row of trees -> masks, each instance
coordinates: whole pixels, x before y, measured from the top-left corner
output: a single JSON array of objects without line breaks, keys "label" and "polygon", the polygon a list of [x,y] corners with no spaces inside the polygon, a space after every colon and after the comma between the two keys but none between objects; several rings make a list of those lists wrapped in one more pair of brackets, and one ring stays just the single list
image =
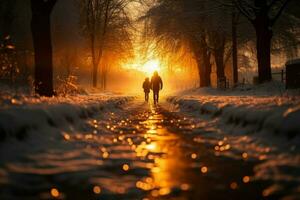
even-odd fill
[{"label": "row of trees", "polygon": [[[116,65],[121,61],[132,57],[133,51],[131,40],[131,21],[127,14],[127,7],[130,0],[80,0],[71,3],[78,5],[78,20],[79,30],[75,30],[81,33],[83,41],[84,48],[88,48],[90,64],[92,68],[92,82],[94,87],[98,87],[98,83],[100,83],[100,88],[105,90],[107,83],[107,75],[110,68]],[[35,67],[34,70],[34,85],[36,93],[43,96],[51,96],[55,95],[53,76],[53,52],[51,24],[51,16],[60,0],[27,0],[31,9],[31,28]],[[0,37],[5,38],[11,35],[10,25],[14,23],[14,13],[17,2],[14,0],[6,0],[0,3]]]},{"label": "row of trees", "polygon": [[[143,18],[145,25],[145,40],[151,43],[150,47],[155,46],[157,51],[163,51],[165,58],[169,58],[174,64],[174,58],[182,61],[185,55],[193,55],[192,59],[196,64],[200,78],[200,86],[211,86],[210,75],[212,71],[212,67],[216,67],[216,73],[219,79],[224,79],[225,75],[224,68],[228,61],[232,61],[234,83],[238,82],[238,57],[240,49],[252,42],[256,43],[259,78],[260,82],[269,81],[271,77],[270,55],[272,51],[296,49],[299,42],[299,28],[300,21],[299,6],[295,0],[218,0],[214,1],[208,0],[139,0],[139,2],[148,2],[151,8]],[[85,40],[85,44],[89,49],[93,74],[92,78],[93,86],[97,87],[100,82],[100,88],[105,90],[108,70],[120,61],[133,56],[133,51],[131,35],[131,21],[128,15],[128,4],[134,2],[129,0],[77,0],[77,4],[80,9],[78,12],[81,30],[80,31]],[[32,21],[31,26],[33,41],[35,64],[35,89],[38,94],[46,96],[54,95],[53,82],[53,59],[50,23],[51,15],[58,0],[28,0],[31,4]],[[9,35],[9,30],[14,18],[13,9],[16,0],[6,0],[0,3],[0,37],[3,38]]]},{"label": "row of trees", "polygon": [[[132,44],[130,36],[129,27],[131,27],[131,21],[127,15],[126,9],[130,1],[126,0],[82,0],[80,2],[81,14],[80,12],[81,20],[81,25],[83,34],[89,44],[91,54],[93,69],[93,86],[97,88],[98,80],[98,76],[100,79],[100,87],[104,90],[106,86],[107,74],[110,65],[114,65],[116,60],[120,60],[128,58],[132,55]],[[100,64],[100,74],[98,71]]]},{"label": "row of trees", "polygon": [[[178,53],[183,46],[194,55],[194,59],[197,63],[201,87],[210,86],[211,84],[210,76],[212,68],[212,64],[215,64],[217,77],[220,80],[224,79],[225,75],[224,71],[225,65],[231,58],[233,71],[233,78],[235,85],[238,81],[238,47],[256,40],[258,71],[259,83],[272,80],[271,71],[271,40],[273,37],[273,28],[280,17],[282,18],[276,31],[276,45],[279,46],[293,39],[295,45],[296,32],[300,17],[293,9],[287,6],[293,0],[220,0],[216,1],[204,0],[158,0],[153,8],[152,7],[143,18],[145,21],[148,38],[152,38],[155,42],[157,47],[165,52],[172,53]],[[253,26],[256,35],[251,34]],[[287,27],[285,20],[289,22]],[[286,25],[283,29],[282,23]],[[287,34],[292,37],[286,37]],[[272,46],[275,47],[275,41]]]}]

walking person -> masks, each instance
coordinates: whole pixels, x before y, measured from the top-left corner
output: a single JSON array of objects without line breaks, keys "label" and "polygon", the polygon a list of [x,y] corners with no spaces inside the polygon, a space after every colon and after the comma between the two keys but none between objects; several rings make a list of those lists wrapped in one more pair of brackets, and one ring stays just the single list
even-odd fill
[{"label": "walking person", "polygon": [[143,83],[143,87],[145,95],[145,101],[148,102],[149,98],[150,88],[151,90],[151,84],[149,78],[146,78],[144,82]]},{"label": "walking person", "polygon": [[151,87],[153,91],[153,94],[154,104],[157,104],[159,100],[159,91],[163,89],[163,83],[161,77],[159,76],[157,71],[155,71],[151,79]]}]

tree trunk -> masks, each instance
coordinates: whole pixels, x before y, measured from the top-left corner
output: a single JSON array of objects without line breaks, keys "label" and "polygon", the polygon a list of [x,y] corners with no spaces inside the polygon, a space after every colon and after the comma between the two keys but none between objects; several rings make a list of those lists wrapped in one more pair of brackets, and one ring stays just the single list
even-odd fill
[{"label": "tree trunk", "polygon": [[204,69],[205,78],[204,83],[204,87],[210,87],[211,85],[211,76],[210,78],[211,72],[211,68],[210,57],[210,53],[207,52],[207,48],[205,52],[203,52],[204,55],[202,56]]},{"label": "tree trunk", "polygon": [[96,56],[95,47],[95,38],[93,34],[93,32],[90,37],[91,41],[91,46],[92,62],[93,67],[92,72],[92,81],[93,87],[95,87],[96,89],[98,82],[98,78],[97,80],[98,74],[98,64]]},{"label": "tree trunk", "polygon": [[219,33],[215,33],[214,38],[214,48],[213,50],[216,67],[217,77],[217,81],[224,79],[225,75],[224,68],[224,63],[225,45],[225,36],[221,33],[217,32]]},{"label": "tree trunk", "polygon": [[203,64],[203,62],[201,62],[201,61],[198,57],[197,61],[197,65],[199,77],[199,87],[207,87],[207,85],[208,87],[206,78],[205,68]]},{"label": "tree trunk", "polygon": [[107,70],[107,66],[105,66],[103,77],[103,90],[106,90],[107,88],[107,77],[108,73]]},{"label": "tree trunk", "polygon": [[198,41],[196,38],[191,38],[191,45],[195,58],[197,65],[199,77],[199,87],[207,87],[211,86],[211,77],[210,79],[211,71],[211,64],[210,62],[211,54],[209,51],[206,41],[205,35],[201,35],[201,37]]},{"label": "tree trunk", "polygon": [[96,88],[98,84],[98,65],[97,64],[93,64],[93,75],[92,73],[93,81],[93,87]]},{"label": "tree trunk", "polygon": [[199,87],[209,87],[211,84],[211,77],[210,79],[211,71],[210,56],[211,55],[206,52],[202,52],[200,56],[199,55],[197,59],[197,63],[199,78]]},{"label": "tree trunk", "polygon": [[102,62],[100,70],[100,81],[101,79],[100,84],[101,82],[100,86],[101,90],[105,90],[104,86],[105,84],[105,68],[104,70],[105,66]]},{"label": "tree trunk", "polygon": [[[98,85],[99,69],[99,65],[101,64],[102,56],[102,49],[99,49],[99,54],[97,58],[96,55],[96,50],[94,42],[93,42],[91,47],[92,51],[93,67],[92,77],[93,81],[93,87],[95,87],[95,89]],[[102,75],[100,70],[100,80],[102,79]],[[101,88],[102,86],[102,82],[100,86]]]},{"label": "tree trunk", "polygon": [[200,87],[210,87],[211,85],[211,76],[210,78],[211,72],[211,64],[210,62],[211,54],[208,49],[205,36],[203,35],[200,40],[198,44],[194,48],[196,52],[197,58],[198,71],[200,80]]},{"label": "tree trunk", "polygon": [[233,81],[235,87],[238,83],[238,63],[237,46],[237,28],[236,13],[235,8],[233,8],[232,15],[232,58],[233,76]]},{"label": "tree trunk", "polygon": [[51,30],[50,16],[51,14],[52,8],[46,6],[39,1],[31,0],[32,14],[31,27],[33,40],[33,44],[35,53],[34,55],[35,63],[35,90],[39,95],[44,96],[50,97],[54,95],[53,84],[53,68],[52,53]]},{"label": "tree trunk", "polygon": [[272,30],[271,23],[269,18],[268,11],[267,1],[265,0],[255,0],[255,6],[259,8],[259,12],[256,13],[256,17],[254,21],[252,22],[254,26],[256,32],[257,44],[257,51],[258,71],[258,75],[259,83],[267,82],[272,80],[271,69],[271,48]]},{"label": "tree trunk", "polygon": [[224,47],[220,47],[219,49],[216,49],[214,55],[215,53],[215,59],[217,71],[217,79],[220,80],[218,79],[223,79],[225,77],[224,66]]},{"label": "tree trunk", "polygon": [[259,24],[255,26],[257,39],[257,54],[258,68],[258,72],[259,82],[261,83],[265,82],[270,81],[272,80],[271,69],[271,47],[272,31],[268,29],[268,26],[262,26]]}]

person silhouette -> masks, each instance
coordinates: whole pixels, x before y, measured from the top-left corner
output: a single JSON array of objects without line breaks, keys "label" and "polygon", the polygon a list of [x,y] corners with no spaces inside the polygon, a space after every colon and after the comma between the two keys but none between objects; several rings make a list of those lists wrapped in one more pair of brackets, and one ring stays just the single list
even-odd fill
[{"label": "person silhouette", "polygon": [[159,100],[159,91],[163,89],[163,83],[161,77],[159,76],[157,71],[155,71],[151,79],[151,87],[153,91],[153,94],[154,104],[157,104]]},{"label": "person silhouette", "polygon": [[145,78],[145,81],[143,83],[143,87],[145,95],[145,101],[148,102],[149,98],[149,96],[151,85],[149,78]]}]

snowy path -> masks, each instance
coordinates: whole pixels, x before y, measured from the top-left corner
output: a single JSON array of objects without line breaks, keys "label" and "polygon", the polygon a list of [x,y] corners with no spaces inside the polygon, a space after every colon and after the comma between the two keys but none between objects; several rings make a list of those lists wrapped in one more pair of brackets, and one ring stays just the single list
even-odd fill
[{"label": "snowy path", "polygon": [[227,152],[231,152],[230,141],[222,140],[222,143],[203,142],[201,135],[208,135],[218,130],[213,122],[203,120],[196,123],[196,118],[185,116],[181,113],[171,112],[168,106],[154,107],[136,99],[123,107],[119,106],[113,110],[103,110],[89,118],[69,124],[68,131],[48,130],[38,134],[30,135],[23,141],[9,140],[0,145],[0,199],[70,199],[74,200],[87,199],[196,199],[262,199],[262,195],[266,196],[265,199],[277,199],[285,194],[270,197],[265,188],[274,184],[267,181],[252,181],[253,167],[263,161],[247,158],[246,154],[242,154],[239,158],[224,155],[215,150],[215,145]]}]

